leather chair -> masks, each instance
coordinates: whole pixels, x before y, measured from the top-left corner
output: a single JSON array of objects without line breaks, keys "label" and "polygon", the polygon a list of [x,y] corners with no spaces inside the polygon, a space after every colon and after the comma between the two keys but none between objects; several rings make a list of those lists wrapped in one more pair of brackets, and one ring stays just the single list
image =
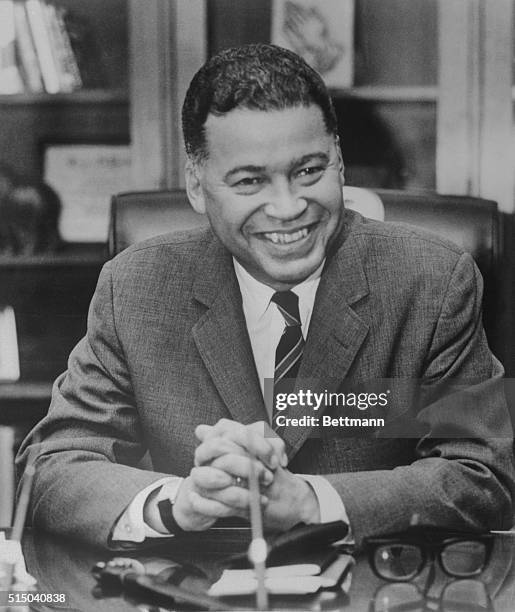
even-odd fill
[{"label": "leather chair", "polygon": [[[440,195],[430,192],[414,192],[387,190],[371,190],[346,186],[344,190],[346,205],[370,217],[416,225],[454,242],[467,251],[473,256],[485,280],[484,323],[491,347],[502,360],[501,347],[502,330],[498,329],[500,317],[499,310],[502,306],[498,289],[498,270],[500,247],[499,213],[495,202],[473,197]],[[169,191],[136,192],[124,193],[113,196],[111,206],[111,220],[109,234],[109,250],[111,257],[133,243],[169,231],[188,229],[207,224],[206,218],[194,212],[188,202],[184,190]]]}]

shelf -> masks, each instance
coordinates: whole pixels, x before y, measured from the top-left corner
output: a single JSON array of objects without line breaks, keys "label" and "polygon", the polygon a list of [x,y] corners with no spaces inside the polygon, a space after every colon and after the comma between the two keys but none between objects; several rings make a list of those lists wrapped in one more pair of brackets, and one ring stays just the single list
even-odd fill
[{"label": "shelf", "polygon": [[355,87],[342,89],[331,89],[331,95],[336,98],[358,99],[382,102],[438,102],[438,86],[360,86]]},{"label": "shelf", "polygon": [[[0,105],[36,105],[45,104],[49,105],[58,104],[121,104],[129,102],[129,96],[127,91],[121,90],[91,89],[93,90],[79,90],[74,92],[53,94],[42,93],[38,94],[32,93],[5,95],[0,95]],[[438,98],[438,86],[358,86],[344,89],[331,89],[331,94],[336,97],[362,99],[376,101],[399,102],[436,102]],[[513,93],[515,99],[515,87]]]},{"label": "shelf", "polygon": [[91,89],[89,90],[78,90],[74,92],[66,93],[49,94],[45,93],[27,93],[7,95],[0,95],[0,105],[8,105],[12,106],[23,105],[51,105],[74,104],[128,104],[129,100],[129,96],[126,90]]},{"label": "shelf", "polygon": [[24,268],[64,266],[72,266],[76,267],[93,265],[100,266],[107,260],[107,249],[105,243],[66,243],[65,247],[57,253],[53,253],[32,255],[6,255],[0,254],[0,268]]},{"label": "shelf", "polygon": [[33,382],[19,381],[17,382],[0,382],[0,403],[2,400],[21,401],[46,401],[50,399],[52,387],[52,382]]}]

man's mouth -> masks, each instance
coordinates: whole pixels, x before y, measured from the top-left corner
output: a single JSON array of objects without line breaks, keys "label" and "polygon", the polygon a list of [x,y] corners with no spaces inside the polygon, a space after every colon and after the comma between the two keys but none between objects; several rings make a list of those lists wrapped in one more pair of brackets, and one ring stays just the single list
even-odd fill
[{"label": "man's mouth", "polygon": [[285,231],[279,232],[280,231],[272,232],[265,232],[261,234],[265,239],[275,244],[288,244],[293,243],[299,241],[308,236],[308,235],[312,230],[315,224],[310,225],[295,231],[283,232]]}]

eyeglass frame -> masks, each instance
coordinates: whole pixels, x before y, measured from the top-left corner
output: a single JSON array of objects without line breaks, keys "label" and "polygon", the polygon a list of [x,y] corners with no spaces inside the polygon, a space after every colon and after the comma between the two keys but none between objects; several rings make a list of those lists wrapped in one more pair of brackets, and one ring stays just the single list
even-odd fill
[{"label": "eyeglass frame", "polygon": [[486,612],[495,612],[494,604],[486,584],[474,578],[457,578],[444,585],[437,597],[428,595],[428,585],[423,589],[416,583],[405,581],[389,581],[376,588],[374,595],[369,604],[369,612],[377,612],[376,604],[378,595],[382,590],[395,584],[410,585],[420,598],[408,603],[402,602],[402,609],[406,610],[410,604],[420,610],[420,603],[424,606],[423,610],[434,612],[445,612],[445,605],[450,604],[444,600],[448,590],[453,587],[458,583],[466,581],[476,582],[482,585],[486,599],[486,607],[481,606],[477,606],[477,610],[483,609]]},{"label": "eyeglass frame", "polygon": [[[472,578],[481,574],[488,565],[492,552],[494,540],[494,535],[488,532],[467,532],[434,527],[415,526],[405,531],[377,536],[364,537],[363,546],[366,551],[370,567],[377,577],[390,583],[403,582],[409,582],[421,574],[429,561],[437,559],[440,567],[445,574],[452,578]],[[397,545],[411,545],[417,547],[421,554],[421,561],[415,573],[405,578],[395,578],[385,576],[378,571],[375,560],[375,554],[378,548],[386,545],[391,546]],[[442,552],[447,546],[466,541],[483,543],[485,550],[485,557],[482,566],[472,573],[462,574],[450,572],[442,561]],[[439,539],[436,543],[433,538]]]}]

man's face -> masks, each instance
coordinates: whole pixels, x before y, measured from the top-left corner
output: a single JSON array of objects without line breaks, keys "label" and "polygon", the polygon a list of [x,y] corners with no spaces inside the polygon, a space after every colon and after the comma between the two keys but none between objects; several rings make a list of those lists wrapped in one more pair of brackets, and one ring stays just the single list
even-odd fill
[{"label": "man's face", "polygon": [[236,109],[223,116],[209,115],[205,125],[208,158],[197,167],[190,166],[187,171],[188,193],[193,206],[197,211],[208,215],[212,228],[221,241],[247,271],[258,280],[277,290],[283,290],[300,283],[319,267],[325,256],[329,244],[339,229],[343,206],[343,168],[335,137],[327,132],[321,111],[317,105],[296,107],[275,111]]}]

